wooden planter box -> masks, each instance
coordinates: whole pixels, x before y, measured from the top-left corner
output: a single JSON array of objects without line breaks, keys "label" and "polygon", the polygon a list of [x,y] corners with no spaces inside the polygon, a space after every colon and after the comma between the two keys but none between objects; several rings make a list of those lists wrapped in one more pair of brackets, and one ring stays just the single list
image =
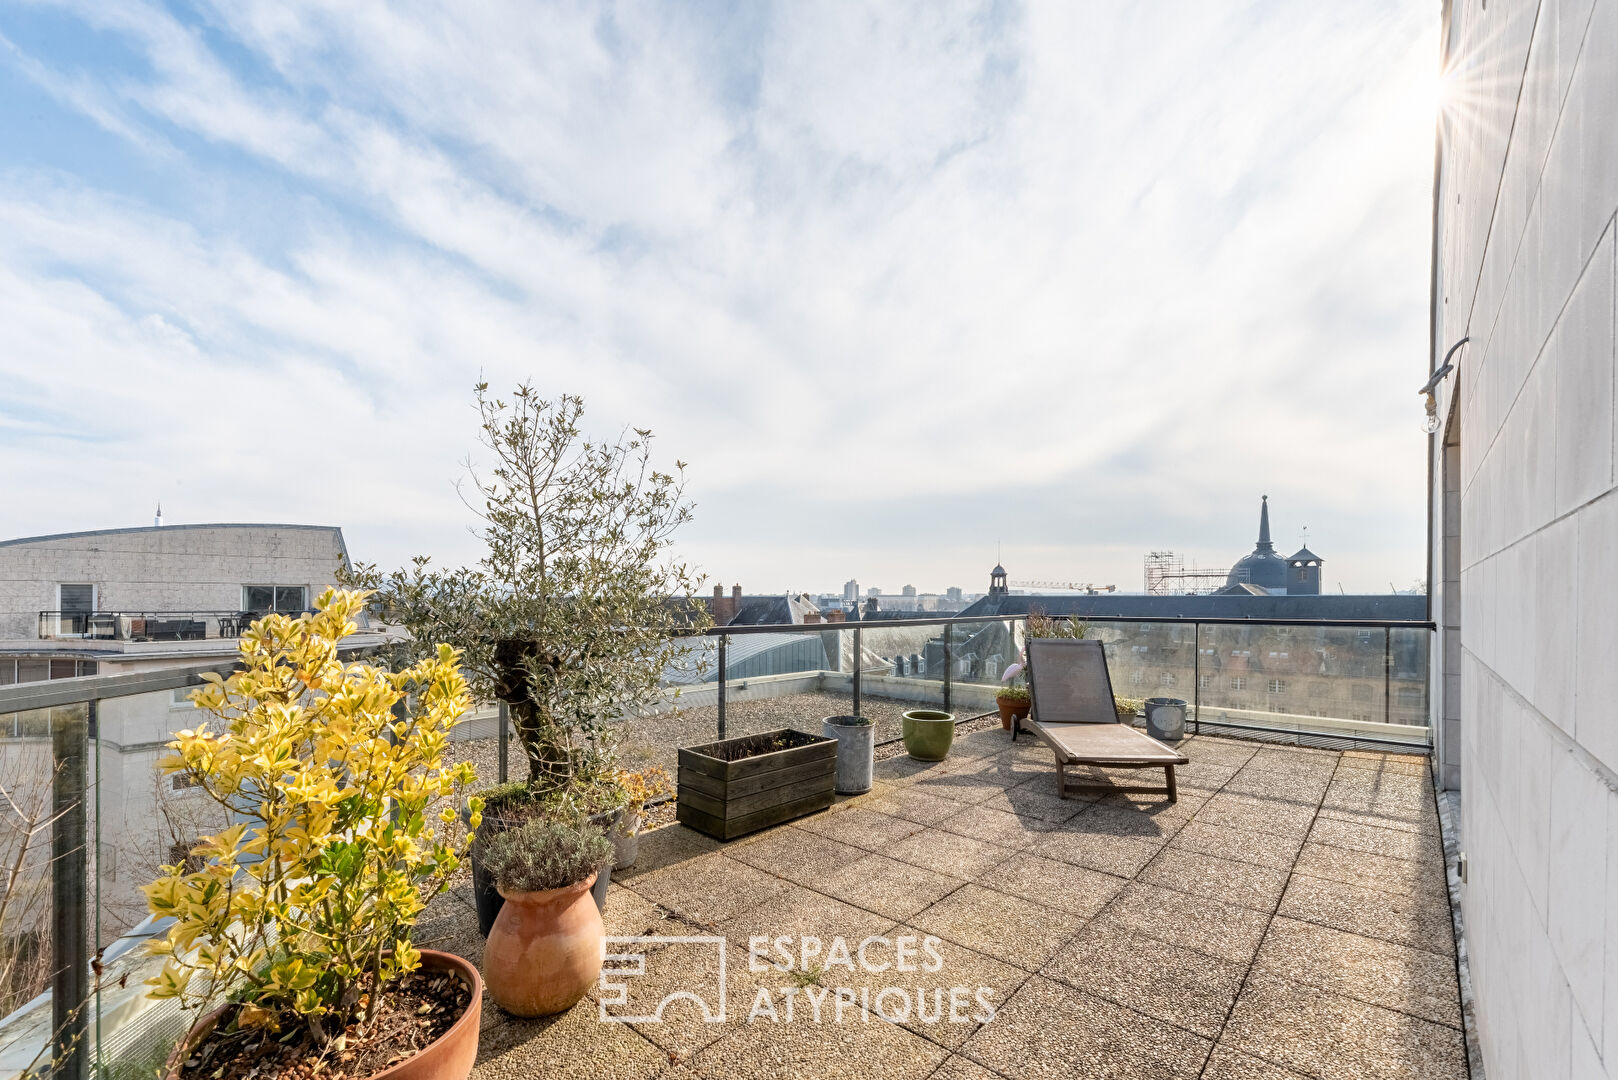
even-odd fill
[{"label": "wooden planter box", "polygon": [[723,841],[828,808],[834,800],[836,740],[789,729],[779,730],[678,749],[677,821]]}]

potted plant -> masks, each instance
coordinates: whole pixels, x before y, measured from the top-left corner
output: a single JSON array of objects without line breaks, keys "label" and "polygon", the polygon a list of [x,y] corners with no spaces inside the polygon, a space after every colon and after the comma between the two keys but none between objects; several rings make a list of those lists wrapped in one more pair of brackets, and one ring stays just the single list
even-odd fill
[{"label": "potted plant", "polygon": [[[419,914],[456,872],[467,841],[449,842],[438,831],[455,820],[447,799],[476,778],[470,764],[443,761],[448,735],[471,703],[455,650],[442,644],[428,658],[394,673],[338,659],[338,641],[356,630],[365,595],[327,590],[311,615],[266,615],[240,637],[240,669],[225,681],[214,675],[192,698],[212,719],[179,734],[162,766],[219,804],[236,824],[197,843],[185,858],[144,888],[151,914],[175,922],[150,948],[167,960],[148,984],[152,997],[180,999],[184,1008],[224,1002],[197,1022],[168,1063],[170,1078],[311,1074],[356,1079],[384,1072],[465,1078],[476,1056],[482,986],[476,970],[460,957],[414,948],[410,933]],[[479,801],[472,799],[471,826],[480,822]]]},{"label": "potted plant", "polygon": [[1004,730],[1010,730],[1014,719],[1020,720],[1027,717],[1031,708],[1031,695],[1026,683],[1024,673],[1024,665],[1020,660],[1008,666],[1001,677],[1004,684],[997,694],[996,702]]},{"label": "potted plant", "polygon": [[1121,697],[1114,697],[1115,710],[1120,723],[1132,725],[1137,717],[1141,712],[1145,704],[1141,699],[1137,699]]},{"label": "potted plant", "polygon": [[638,857],[638,842],[644,809],[650,801],[670,794],[673,789],[669,774],[659,766],[650,766],[638,771],[626,771],[620,774],[620,784],[627,798],[619,826],[608,835],[615,848],[614,870],[621,870],[633,866]]},{"label": "potted plant", "polygon": [[869,718],[852,715],[836,715],[823,718],[822,735],[837,740],[834,790],[836,794],[851,795],[870,791],[873,783],[875,732],[875,725]]},{"label": "potted plant", "polygon": [[[387,575],[363,564],[342,571],[343,579],[376,591],[379,618],[410,632],[394,649],[400,663],[410,662],[418,642],[447,641],[461,649],[468,680],[478,700],[505,702],[527,765],[526,776],[490,797],[483,831],[490,833],[542,817],[575,824],[622,811],[629,801],[619,784],[617,746],[635,717],[661,699],[667,670],[694,663],[695,653],[682,633],[710,627],[712,613],[692,596],[701,580],[671,552],[675,533],[691,519],[692,504],[684,497],[683,462],[664,472],[651,462],[651,432],[633,428],[616,439],[593,441],[580,432],[585,403],[571,394],[547,401],[526,383],[503,400],[481,383],[474,388],[480,441],[490,463],[485,471],[471,470],[468,500],[482,519],[483,557],[472,567],[436,569],[425,556]],[[491,926],[500,897],[481,868],[481,843],[472,851],[480,927]]]},{"label": "potted plant", "polygon": [[485,976],[491,997],[504,1010],[520,1017],[539,1017],[565,1011],[580,1000],[599,976],[603,958],[603,917],[590,897],[590,888],[613,857],[613,847],[605,832],[598,827],[535,818],[520,827],[495,833],[484,846],[483,862],[505,900],[490,932],[484,954]]},{"label": "potted plant", "polygon": [[678,749],[677,821],[723,841],[825,809],[833,803],[837,740],[790,729],[777,730]]},{"label": "potted plant", "polygon": [[911,710],[902,714],[902,738],[909,756],[915,759],[929,761],[940,761],[946,758],[953,741],[955,722],[953,714],[937,710]]}]

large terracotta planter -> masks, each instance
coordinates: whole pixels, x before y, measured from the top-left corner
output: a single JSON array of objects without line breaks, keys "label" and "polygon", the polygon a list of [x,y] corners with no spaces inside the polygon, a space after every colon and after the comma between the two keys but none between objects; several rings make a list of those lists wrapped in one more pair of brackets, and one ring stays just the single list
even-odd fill
[{"label": "large terracotta planter", "polygon": [[1031,708],[1031,700],[1024,698],[996,697],[996,703],[1004,730],[1010,730],[1014,719],[1023,719],[1028,716]]},{"label": "large terracotta planter", "polygon": [[596,874],[566,888],[529,892],[500,892],[505,901],[492,927],[484,952],[484,974],[491,996],[502,1009],[517,1016],[538,1017],[563,1012],[579,1001],[600,976],[605,927],[591,894]]},{"label": "large terracotta planter", "polygon": [[[470,991],[470,1001],[465,1011],[444,1035],[413,1056],[380,1072],[371,1074],[372,1080],[466,1080],[474,1065],[478,1049],[483,983],[476,968],[460,956],[435,950],[421,949],[421,966],[422,970],[447,970],[456,974]],[[194,1046],[209,1035],[231,1005],[214,1009],[201,1018],[167,1060],[163,1074],[164,1080],[177,1080],[185,1060]]]}]

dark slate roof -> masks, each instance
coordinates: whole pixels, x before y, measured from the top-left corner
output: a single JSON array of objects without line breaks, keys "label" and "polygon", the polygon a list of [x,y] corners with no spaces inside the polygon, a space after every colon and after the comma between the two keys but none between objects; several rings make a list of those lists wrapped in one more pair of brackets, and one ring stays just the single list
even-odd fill
[{"label": "dark slate roof", "polygon": [[1086,595],[1016,595],[983,597],[961,612],[961,616],[1022,616],[1034,610],[1054,616],[1104,617],[1212,618],[1249,618],[1256,621],[1291,619],[1421,621],[1427,618],[1425,595],[1378,594],[1364,595],[1256,595],[1239,593],[1234,595],[1164,596],[1136,594]]},{"label": "dark slate roof", "polygon": [[1288,558],[1287,562],[1309,561],[1322,562],[1324,561],[1305,546]]},{"label": "dark slate roof", "polygon": [[997,563],[991,572],[992,575],[1003,576],[1007,574],[1007,572],[1001,564]]}]

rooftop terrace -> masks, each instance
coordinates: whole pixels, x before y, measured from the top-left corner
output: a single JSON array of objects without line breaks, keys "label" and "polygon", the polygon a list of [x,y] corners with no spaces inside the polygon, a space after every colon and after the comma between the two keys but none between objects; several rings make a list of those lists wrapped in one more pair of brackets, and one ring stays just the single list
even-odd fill
[{"label": "rooftop terrace", "polygon": [[[903,757],[878,762],[876,788],[814,816],[723,845],[676,824],[645,835],[636,867],[615,875],[607,910],[608,934],[671,938],[653,947],[625,1005],[648,1011],[670,990],[718,985],[716,949],[671,940],[689,934],[724,937],[727,1019],[707,1024],[692,1001],[673,1002],[658,1022],[602,1023],[600,990],[559,1018],[515,1021],[486,1001],[477,1078],[935,1077],[953,1080],[1063,1076],[1235,1080],[1467,1076],[1467,1058],[1441,835],[1426,760],[1411,756],[1313,750],[1199,736],[1185,740],[1178,803],[1147,795],[1058,799],[1048,751],[992,728],[962,734],[946,762],[929,765]],[[862,939],[907,934],[940,938],[941,970],[879,975],[828,964],[790,973],[747,963],[754,935]],[[990,988],[995,1015],[988,1023],[887,1022],[876,1015],[878,991],[891,984],[931,1004],[939,988],[947,1019],[950,987]],[[418,942],[482,959],[467,885],[439,899],[418,931]],[[751,1017],[763,987],[780,1018]],[[838,988],[849,990],[840,1024],[832,1019]],[[810,1009],[825,988],[818,1024]]]}]

